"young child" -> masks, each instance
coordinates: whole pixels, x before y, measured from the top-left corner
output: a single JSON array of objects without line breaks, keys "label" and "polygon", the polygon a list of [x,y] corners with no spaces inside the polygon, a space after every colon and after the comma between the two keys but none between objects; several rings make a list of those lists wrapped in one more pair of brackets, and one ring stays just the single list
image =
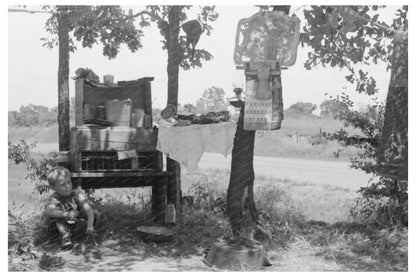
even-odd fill
[{"label": "young child", "polygon": [[86,233],[91,235],[94,231],[94,226],[99,217],[99,212],[93,209],[89,203],[81,188],[73,189],[69,170],[63,167],[58,166],[51,170],[48,175],[47,179],[50,187],[54,192],[47,200],[45,208],[44,214],[49,220],[50,227],[55,227],[61,236],[62,240],[62,247],[66,248],[72,245],[71,236],[71,231],[75,228],[77,221],[83,213],[86,214],[87,220],[87,226]]}]

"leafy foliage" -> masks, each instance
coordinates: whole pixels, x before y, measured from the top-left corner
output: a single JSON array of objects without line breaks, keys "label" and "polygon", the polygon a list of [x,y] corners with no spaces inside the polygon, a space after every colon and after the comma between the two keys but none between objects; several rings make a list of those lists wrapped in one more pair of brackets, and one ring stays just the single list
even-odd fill
[{"label": "leafy foliage", "polygon": [[321,103],[320,106],[320,115],[323,116],[334,116],[338,114],[341,110],[342,111],[349,108],[347,106],[341,102],[336,100],[337,99],[329,99],[331,100],[326,100]]},{"label": "leafy foliage", "polygon": [[[363,199],[352,211],[353,216],[366,220],[374,220],[380,224],[392,224],[407,225],[408,180],[397,180],[389,176],[382,174],[378,165],[378,154],[381,135],[383,128],[385,109],[385,103],[376,101],[374,105],[369,105],[366,110],[356,111],[351,109],[343,110],[339,111],[336,117],[343,121],[345,127],[352,127],[360,130],[363,135],[350,135],[343,129],[331,134],[324,134],[329,140],[337,140],[342,146],[354,146],[361,150],[358,154],[358,156],[351,159],[351,167],[355,169],[362,170],[374,176],[367,187],[362,187],[359,191],[362,195]],[[339,102],[344,105],[348,105],[351,108],[353,104],[348,95],[343,94]]]},{"label": "leafy foliage", "polygon": [[8,126],[49,126],[57,123],[57,107],[51,109],[41,105],[37,105],[29,104],[25,106],[23,104],[18,111],[8,111]]},{"label": "leafy foliage", "polygon": [[[362,135],[357,135],[351,136],[343,129],[328,135],[329,139],[337,140],[344,146],[354,146],[362,150],[364,150],[356,157],[351,160],[351,166],[354,168],[363,170],[367,173],[372,174],[376,173],[376,157],[379,139],[382,129],[382,123],[384,112],[384,105],[378,105],[370,106],[367,112],[349,111],[338,114],[337,117],[343,121],[345,127],[351,126],[358,129],[362,132]],[[349,99],[348,95],[344,97]]]},{"label": "leafy foliage", "polygon": [[26,167],[29,172],[26,178],[33,182],[35,186],[35,191],[41,194],[49,192],[49,187],[47,183],[47,175],[51,169],[57,165],[58,154],[56,151],[49,153],[49,157],[42,156],[41,159],[36,159],[32,156],[31,151],[35,146],[35,144],[29,144],[22,140],[18,143],[8,142],[8,159],[18,164],[22,163],[26,165]]},{"label": "leafy foliage", "polygon": [[[75,39],[81,42],[83,47],[91,47],[99,41],[103,44],[103,55],[110,58],[115,58],[120,49],[120,44],[126,44],[131,51],[134,52],[143,46],[139,40],[143,35],[143,31],[135,29],[134,22],[134,18],[128,14],[119,6],[57,6],[53,7],[49,6],[44,6],[45,10],[52,11],[52,15],[47,21],[45,27],[46,31],[51,35],[47,38],[42,38],[43,46],[50,49],[58,45],[58,19],[59,13],[67,13],[69,17],[69,29]],[[70,47],[69,51],[74,52],[76,49],[73,39],[70,38]]]},{"label": "leafy foliage", "polygon": [[[146,11],[140,12],[140,27],[149,27],[151,22],[155,22],[163,38],[162,43],[162,49],[168,50],[172,46],[172,42],[170,42],[169,25],[169,12],[172,8],[172,6],[155,6],[151,5],[146,7]],[[179,50],[179,65],[185,70],[202,66],[202,61],[208,61],[213,59],[213,57],[209,52],[204,49],[196,49],[193,57],[187,42],[187,36],[181,32],[178,38]],[[218,14],[215,10],[215,6],[200,6],[200,13],[196,16],[202,27],[202,34],[210,35],[213,28],[209,24],[209,22],[213,22],[218,18]],[[181,25],[188,19],[187,11],[189,11],[192,6],[179,6],[180,10],[179,18]]]},{"label": "leafy foliage", "polygon": [[312,112],[317,108],[316,104],[303,102],[297,102],[289,107],[285,112],[286,113],[290,115],[312,115]]},{"label": "leafy foliage", "polygon": [[356,90],[360,93],[365,93],[369,95],[374,95],[377,91],[375,79],[360,69],[355,69],[353,65],[362,64],[366,65],[373,63],[383,62],[388,63],[387,68],[389,68],[389,58],[392,52],[392,41],[394,33],[401,28],[407,29],[407,13],[408,7],[404,6],[398,10],[397,16],[390,27],[384,22],[379,22],[377,10],[384,6],[313,6],[303,12],[306,19],[306,23],[301,34],[301,44],[311,46],[312,52],[308,53],[308,59],[305,63],[305,68],[309,69],[320,64],[324,66],[328,65],[332,67],[348,68],[350,75],[346,76],[347,81],[356,84]]},{"label": "leafy foliage", "polygon": [[203,92],[201,97],[197,100],[196,104],[195,111],[202,114],[212,111],[218,111],[227,110],[227,103],[225,99],[225,93],[224,89],[217,87],[213,86],[213,87],[207,89]]},{"label": "leafy foliage", "polygon": [[[390,25],[379,21],[377,11],[384,6],[313,6],[304,11],[306,22],[301,35],[301,44],[310,46],[313,50],[308,55],[308,59],[305,63],[305,68],[310,69],[318,65],[344,68],[345,66],[351,73],[345,77],[347,81],[356,85],[356,91],[371,96],[378,92],[375,79],[357,66],[381,62],[386,63],[386,68],[390,69],[392,65],[393,37],[399,31],[407,31],[408,27],[407,15],[408,7],[404,6],[397,10],[396,17]],[[336,115],[344,124],[360,130],[362,135],[349,135],[344,129],[327,136],[328,138],[338,140],[341,144],[354,146],[362,150],[358,157],[351,159],[352,167],[374,175],[374,179],[370,182],[369,186],[360,190],[364,198],[370,202],[384,198],[388,199],[374,209],[373,213],[387,217],[392,214],[392,210],[399,215],[389,222],[395,224],[407,224],[407,180],[400,180],[382,173],[378,161],[378,156],[386,108],[384,103],[380,103],[374,98],[375,104],[364,111],[356,111],[352,110],[353,103],[346,93],[342,93],[341,100],[332,102],[350,108],[340,110]],[[363,214],[369,209],[362,209]]]}]

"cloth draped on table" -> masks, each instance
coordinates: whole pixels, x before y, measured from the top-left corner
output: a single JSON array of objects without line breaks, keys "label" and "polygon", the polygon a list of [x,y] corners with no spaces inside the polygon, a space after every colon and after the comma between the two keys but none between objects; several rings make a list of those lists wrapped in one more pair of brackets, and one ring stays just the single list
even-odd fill
[{"label": "cloth draped on table", "polygon": [[226,157],[232,147],[236,129],[236,122],[228,122],[226,123],[222,123],[198,125],[193,125],[177,127],[169,127],[161,125],[159,128],[158,135],[157,150],[161,151],[187,168],[188,171],[192,171],[196,169],[201,158],[207,146],[211,146],[217,151],[221,153]]}]

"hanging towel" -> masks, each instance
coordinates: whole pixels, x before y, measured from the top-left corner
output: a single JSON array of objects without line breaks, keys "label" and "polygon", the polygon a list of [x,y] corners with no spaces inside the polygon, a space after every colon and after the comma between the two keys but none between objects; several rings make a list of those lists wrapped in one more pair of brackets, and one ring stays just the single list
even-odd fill
[{"label": "hanging towel", "polygon": [[157,150],[161,151],[187,168],[188,171],[193,171],[197,169],[200,160],[208,144],[225,156],[231,151],[234,139],[236,128],[236,122],[228,122],[226,123],[209,124],[199,125],[193,125],[177,127],[166,126],[160,125],[158,135]]}]

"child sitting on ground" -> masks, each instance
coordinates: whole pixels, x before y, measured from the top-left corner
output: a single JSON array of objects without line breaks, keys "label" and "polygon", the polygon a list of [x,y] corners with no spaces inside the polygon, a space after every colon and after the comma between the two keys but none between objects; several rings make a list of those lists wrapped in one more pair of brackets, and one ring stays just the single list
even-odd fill
[{"label": "child sitting on ground", "polygon": [[94,227],[98,221],[100,214],[97,210],[93,209],[89,203],[81,188],[73,189],[69,170],[63,167],[58,166],[50,171],[47,177],[48,182],[50,187],[54,192],[47,200],[45,208],[44,215],[48,218],[49,226],[58,231],[62,239],[62,247],[65,248],[72,246],[71,235],[71,231],[74,230],[78,220],[82,215],[86,215],[87,219],[87,227],[86,231],[87,235],[93,234],[94,230]]}]

